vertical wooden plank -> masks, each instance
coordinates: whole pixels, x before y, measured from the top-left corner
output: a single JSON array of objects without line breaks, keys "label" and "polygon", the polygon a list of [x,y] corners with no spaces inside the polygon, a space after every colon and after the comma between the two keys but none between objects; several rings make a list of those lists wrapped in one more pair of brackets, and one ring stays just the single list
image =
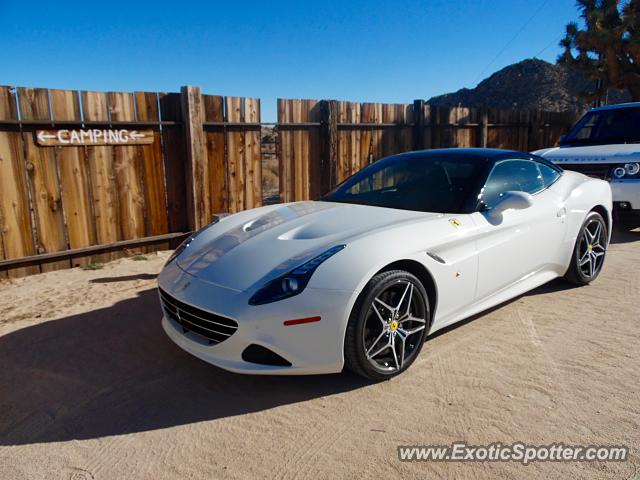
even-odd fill
[{"label": "vertical wooden plank", "polygon": [[[294,201],[305,200],[305,192],[303,174],[303,168],[306,167],[304,160],[304,155],[302,151],[302,130],[298,128],[292,131],[293,141],[293,168],[294,190]],[[297,99],[292,101],[292,122],[297,123],[302,122],[302,100]]]},{"label": "vertical wooden plank", "polygon": [[15,95],[15,91],[13,87],[7,86],[0,86],[0,120],[17,120],[17,111]]},{"label": "vertical wooden plank", "polygon": [[[0,258],[16,258],[35,254],[36,250],[31,223],[29,208],[29,199],[26,181],[26,166],[20,133],[13,131],[0,131]],[[17,120],[15,93],[11,87],[0,87],[0,117],[5,120]],[[39,272],[39,267],[24,267],[7,270],[0,272],[0,277],[18,277]]]},{"label": "vertical wooden plank", "polygon": [[[209,165],[210,176],[209,177],[209,189],[211,200],[211,209],[213,213],[223,212],[227,212],[229,207],[229,200],[227,184],[227,173],[225,151],[225,137],[224,132],[219,126],[205,132],[206,140],[207,158]],[[205,114],[205,121],[210,122],[224,122],[224,100],[222,96],[207,95],[203,95]]]},{"label": "vertical wooden plank", "polygon": [[[46,253],[67,250],[68,244],[66,236],[60,185],[55,155],[55,149],[47,147],[41,147],[36,144],[33,127],[24,126],[23,139],[28,170],[28,183],[31,191],[37,237],[37,253]],[[18,92],[20,99],[21,119],[27,121],[50,121],[49,94],[46,89],[33,89],[20,88]],[[72,263],[68,260],[45,263],[41,265],[41,270],[45,272],[70,267]]]},{"label": "vertical wooden plank", "polygon": [[[361,131],[359,151],[360,151],[359,167],[360,169],[370,164],[373,159],[372,150],[372,146],[373,128],[366,128]],[[361,103],[361,121],[364,123],[376,123],[374,104],[370,103]]]},{"label": "vertical wooden plank", "polygon": [[418,100],[414,100],[413,107],[413,150],[421,150],[425,148],[424,131],[424,110],[425,104],[424,100],[416,99]]},{"label": "vertical wooden plank", "polygon": [[159,93],[160,116],[162,121],[177,123],[173,125],[163,125],[162,132],[162,142],[165,176],[166,176],[168,223],[169,232],[183,232],[188,231],[186,205],[185,150],[186,148],[181,120],[181,101],[180,94],[174,93]]},{"label": "vertical wooden plank", "polygon": [[[119,216],[123,240],[137,238],[145,236],[145,221],[143,175],[143,168],[141,164],[141,159],[136,153],[137,146],[113,146],[114,158],[114,170],[118,196]],[[135,121],[134,95],[130,93],[108,92],[108,101],[111,122],[131,122]]]},{"label": "vertical wooden plank", "polygon": [[[328,189],[324,190],[321,185],[321,179],[323,175],[322,170],[323,165],[322,160],[321,133],[321,127],[317,126],[308,128],[308,155],[309,159],[308,178],[308,194],[310,199],[316,200],[329,191]],[[307,118],[309,122],[318,123],[322,121],[323,108],[320,101],[314,100],[307,100],[305,107],[307,114]]]},{"label": "vertical wooden plank", "polygon": [[[165,178],[162,154],[162,146],[158,127],[154,134],[154,142],[149,145],[138,146],[137,151],[143,171],[146,220],[146,235],[160,235],[168,232],[167,210],[166,205]],[[141,122],[160,122],[159,116],[157,94],[149,92],[135,92],[137,120]]]},{"label": "vertical wooden plank", "polygon": [[338,138],[337,126],[338,104],[335,100],[323,100],[320,105],[321,124],[321,129],[319,133],[320,153],[320,169],[319,190],[321,195],[325,194],[337,184]]},{"label": "vertical wooden plank", "polygon": [[[114,163],[114,156],[113,147],[107,146],[86,147],[86,154],[88,166],[95,227],[96,227],[96,244],[102,244],[114,242],[122,239],[119,211],[118,194]],[[86,122],[109,122],[109,105],[107,93],[84,91],[81,93],[83,117]],[[94,255],[94,261],[105,262],[118,258],[118,252],[107,252]]]},{"label": "vertical wooden plank", "polygon": [[[292,197],[291,178],[291,163],[289,151],[289,145],[290,131],[283,127],[277,129],[277,153],[279,165],[279,175],[280,197],[280,202],[290,202]],[[289,100],[281,99],[277,99],[277,118],[279,124],[284,124],[289,122],[287,110]]]},{"label": "vertical wooden plank", "polygon": [[479,124],[478,147],[485,148],[487,147],[488,137],[488,112],[486,108],[482,108],[480,114],[481,119]]},{"label": "vertical wooden plank", "polygon": [[[89,175],[83,147],[56,147],[56,155],[60,180],[63,208],[67,225],[69,247],[73,249],[93,245],[96,241],[90,194]],[[51,108],[54,121],[75,121],[81,123],[79,98],[77,92],[65,90],[50,90]],[[72,259],[73,266],[85,265],[91,261],[90,256]]]},{"label": "vertical wooden plank", "polygon": [[49,90],[42,88],[21,88],[17,89],[20,102],[20,108],[21,118],[25,120],[49,122],[51,118],[49,100]]},{"label": "vertical wooden plank", "polygon": [[[237,129],[228,128],[226,136],[229,176],[230,212],[237,212],[245,209],[245,200],[244,143],[244,135]],[[243,99],[239,97],[225,97],[226,122],[242,122],[244,111],[242,107]]]},{"label": "vertical wooden plank", "polygon": [[187,151],[187,206],[189,214],[189,225],[191,229],[198,229],[211,222],[211,205],[209,187],[209,170],[203,125],[205,117],[202,95],[199,87],[186,86],[181,88],[183,122],[185,127]]},{"label": "vertical wooden plank", "polygon": [[[361,128],[357,127],[350,130],[350,144],[349,167],[349,175],[355,174],[360,168],[361,163],[360,156]],[[361,103],[350,102],[350,122],[357,124],[361,123]]]},{"label": "vertical wooden plank", "polygon": [[[3,246],[3,252],[6,258],[17,258],[36,254],[35,247],[31,226],[29,211],[29,202],[25,178],[25,166],[20,133],[0,131],[0,235]],[[39,272],[38,266],[12,269],[7,272],[10,277],[17,277]]]},{"label": "vertical wooden plank", "polygon": [[[251,127],[243,131],[245,138],[244,162],[245,178],[245,188],[246,208],[254,208],[262,205],[262,173],[261,150],[261,132],[259,127]],[[260,123],[260,100],[256,98],[244,98],[244,121],[248,123]]]},{"label": "vertical wooden plank", "polygon": [[80,104],[77,91],[67,90],[60,90],[50,89],[52,117],[56,121],[81,121],[80,108]]},{"label": "vertical wooden plank", "polygon": [[432,148],[432,129],[431,125],[433,120],[431,112],[432,112],[431,106],[425,103],[422,113],[424,125],[423,134],[424,144],[424,148],[428,149]]}]

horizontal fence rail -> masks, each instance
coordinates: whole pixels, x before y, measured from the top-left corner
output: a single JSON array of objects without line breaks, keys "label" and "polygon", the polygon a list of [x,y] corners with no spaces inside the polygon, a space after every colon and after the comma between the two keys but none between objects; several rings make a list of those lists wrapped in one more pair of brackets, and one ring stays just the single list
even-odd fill
[{"label": "horizontal fence rail", "polygon": [[453,147],[493,147],[529,151],[555,144],[577,118],[575,113],[431,107],[421,99],[408,104],[361,103],[331,100],[278,99],[276,124],[261,122],[260,99],[202,94],[199,87],[183,87],[179,93],[149,92],[99,92],[28,88],[0,87],[0,277],[15,277],[122,257],[122,250],[134,248],[143,252],[172,247],[185,234],[206,225],[216,213],[246,210],[263,205],[263,185],[276,185],[275,199],[268,193],[270,203],[317,199],[347,177],[384,156],[411,150]]}]

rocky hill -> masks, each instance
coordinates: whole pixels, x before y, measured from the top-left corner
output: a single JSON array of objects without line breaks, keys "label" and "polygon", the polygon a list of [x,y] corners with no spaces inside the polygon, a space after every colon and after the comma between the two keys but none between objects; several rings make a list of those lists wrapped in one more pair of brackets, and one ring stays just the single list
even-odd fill
[{"label": "rocky hill", "polygon": [[[553,64],[537,59],[528,59],[508,66],[485,79],[472,89],[462,89],[455,92],[433,97],[427,102],[433,106],[446,106],[485,107],[503,109],[520,108],[550,111],[581,111],[589,108],[580,98],[580,93],[593,85],[580,74],[561,64]],[[609,91],[608,103],[618,103],[630,99],[625,92]]]}]

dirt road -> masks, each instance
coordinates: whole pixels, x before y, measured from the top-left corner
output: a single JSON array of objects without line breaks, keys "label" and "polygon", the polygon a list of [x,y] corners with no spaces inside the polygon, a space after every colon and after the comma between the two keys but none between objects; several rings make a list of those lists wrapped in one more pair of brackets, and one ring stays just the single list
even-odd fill
[{"label": "dirt road", "polygon": [[[304,479],[354,477],[487,478],[638,478],[640,431],[640,231],[614,239],[602,276],[591,286],[572,290],[559,280],[430,339],[415,365],[405,374],[388,382],[371,385],[349,374],[297,378],[251,377],[229,374],[193,358],[173,345],[161,331],[154,280],[169,252],[149,255],[147,261],[121,260],[94,271],[76,269],[43,274],[0,284],[0,475],[1,479],[263,478]],[[632,448],[631,460],[623,463],[538,463],[526,466],[514,463],[401,463],[396,456],[398,444],[511,443],[517,440],[534,444],[625,444]]]}]

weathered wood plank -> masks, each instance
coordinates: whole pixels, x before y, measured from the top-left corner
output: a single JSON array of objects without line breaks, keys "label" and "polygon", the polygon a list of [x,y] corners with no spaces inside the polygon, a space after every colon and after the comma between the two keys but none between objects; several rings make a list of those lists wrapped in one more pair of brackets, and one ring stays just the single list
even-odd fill
[{"label": "weathered wood plank", "polygon": [[[67,224],[68,242],[70,248],[79,248],[91,245],[96,242],[88,168],[83,147],[66,147],[64,148],[56,148],[56,153],[61,189],[62,203]],[[56,90],[50,90],[51,110],[53,119],[63,121],[81,121],[79,99],[76,91]],[[90,257],[74,259],[73,266],[85,265],[91,261]]]},{"label": "weathered wood plank", "polygon": [[52,117],[54,121],[81,121],[80,108],[80,101],[77,91],[69,90],[61,90],[51,89],[49,92],[51,99],[51,107]]},{"label": "weathered wood plank", "polygon": [[[64,219],[59,177],[54,149],[41,148],[36,144],[33,131],[26,130],[22,133],[28,169],[28,182],[33,203],[37,242],[37,253],[40,254],[69,249]],[[20,89],[20,98],[21,120],[26,121],[50,119],[49,98],[47,90],[41,89]],[[42,272],[71,267],[70,261],[63,261],[41,265]]]},{"label": "weathered wood plank", "polygon": [[[0,240],[2,244],[3,256],[8,259],[35,254],[35,244],[30,220],[28,196],[26,182],[25,164],[20,133],[0,131]],[[24,267],[11,270],[7,273],[11,277],[17,277],[40,272],[38,267]]]},{"label": "weathered wood plank", "polygon": [[[118,191],[114,167],[114,157],[113,148],[109,146],[87,147],[86,151],[92,195],[94,218],[96,230],[96,243],[100,244],[114,242],[122,239],[122,232],[119,215]],[[84,121],[109,121],[108,93],[85,91],[81,93]],[[106,262],[118,258],[115,252],[97,254],[93,259],[98,262]]]},{"label": "weathered wood plank", "polygon": [[[292,169],[292,162],[290,146],[291,131],[280,129],[277,132],[277,153],[279,160],[279,170],[280,200],[283,202],[290,202],[293,198],[293,189],[291,169]],[[277,99],[277,114],[279,123],[291,123],[289,112],[290,101],[285,99]]]},{"label": "weathered wood plank", "polygon": [[186,86],[181,88],[183,122],[185,127],[185,131],[187,170],[186,176],[187,184],[187,198],[188,220],[190,229],[196,230],[211,222],[211,208],[209,176],[209,169],[203,125],[205,118],[205,110],[201,92],[199,87]]},{"label": "weathered wood plank", "polygon": [[[227,153],[229,176],[229,212],[237,212],[245,209],[244,167],[244,138],[241,132],[237,131],[228,130],[226,134]],[[243,122],[242,116],[243,112],[241,107],[242,99],[239,97],[225,97],[226,122]]]},{"label": "weathered wood plank", "polygon": [[17,106],[16,102],[15,93],[13,87],[7,86],[0,86],[0,120],[17,120]]},{"label": "weathered wood plank", "polygon": [[[262,205],[262,173],[261,150],[261,134],[260,129],[247,129],[243,131],[245,138],[245,149],[244,153],[245,173],[245,188],[246,208],[254,208]],[[244,121],[248,123],[260,123],[260,100],[256,98],[244,98]]]},{"label": "weathered wood plank", "polygon": [[[145,236],[145,210],[142,160],[135,150],[142,147],[123,146],[113,147],[114,161],[114,170],[119,202],[119,216],[121,227],[122,239],[139,238]],[[114,92],[108,92],[108,103],[111,121],[135,122],[134,95],[130,93]]]},{"label": "weathered wood plank", "polygon": [[[137,149],[143,171],[146,220],[146,236],[160,235],[168,232],[168,223],[166,203],[165,176],[162,153],[162,145],[159,131],[153,131],[153,143],[144,146]],[[160,122],[157,93],[144,92],[135,92],[137,120],[145,122]]]},{"label": "weathered wood plank", "polygon": [[19,95],[21,117],[25,120],[36,121],[51,121],[51,116],[49,102],[49,92],[47,89],[39,88],[18,88],[18,97]]},{"label": "weathered wood plank", "polygon": [[[168,222],[169,232],[187,231],[186,194],[185,165],[185,144],[182,124],[163,127],[162,136],[164,167],[166,177]],[[161,120],[179,122],[181,118],[181,103],[180,94],[174,93],[159,93],[159,99]]]},{"label": "weathered wood plank", "polygon": [[[229,205],[229,197],[227,185],[227,169],[225,151],[225,135],[223,129],[218,128],[205,131],[207,158],[209,166],[209,192],[211,199],[211,208],[212,212],[224,212],[228,211]],[[222,96],[208,95],[203,95],[205,115],[205,122],[224,122],[224,100]]]}]

